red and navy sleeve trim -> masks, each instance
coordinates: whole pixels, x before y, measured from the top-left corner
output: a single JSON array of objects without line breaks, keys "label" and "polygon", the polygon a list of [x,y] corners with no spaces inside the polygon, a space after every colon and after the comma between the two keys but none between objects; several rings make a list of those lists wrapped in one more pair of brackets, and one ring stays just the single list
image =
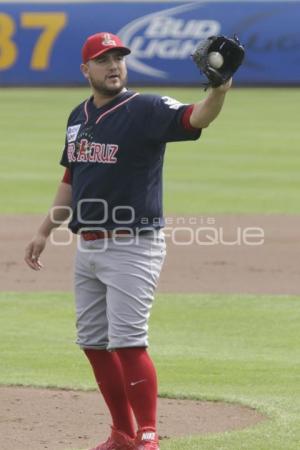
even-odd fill
[{"label": "red and navy sleeve trim", "polygon": [[62,183],[63,182],[67,184],[71,184],[71,174],[69,169],[67,168],[66,167],[64,175],[62,179]]},{"label": "red and navy sleeve trim", "polygon": [[181,120],[181,122],[185,130],[190,131],[196,131],[200,129],[193,127],[190,123],[190,117],[193,111],[194,107],[194,105],[189,105],[185,110],[182,115]]}]

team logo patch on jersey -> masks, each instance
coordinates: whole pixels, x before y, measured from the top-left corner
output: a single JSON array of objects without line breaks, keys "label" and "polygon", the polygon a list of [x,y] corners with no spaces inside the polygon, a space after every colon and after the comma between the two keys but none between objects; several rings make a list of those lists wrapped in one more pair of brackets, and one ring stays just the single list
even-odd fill
[{"label": "team logo patch on jersey", "polygon": [[165,104],[171,109],[178,110],[181,106],[185,105],[184,104],[180,102],[175,99],[168,96],[163,96],[162,99]]},{"label": "team logo patch on jersey", "polygon": [[67,139],[68,143],[75,141],[77,137],[79,130],[81,126],[80,123],[79,125],[71,126],[67,128]]}]

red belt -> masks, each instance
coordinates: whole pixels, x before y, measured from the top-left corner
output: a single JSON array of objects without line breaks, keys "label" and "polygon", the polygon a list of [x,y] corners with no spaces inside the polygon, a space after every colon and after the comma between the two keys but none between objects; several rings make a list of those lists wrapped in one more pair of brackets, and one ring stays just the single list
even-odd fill
[{"label": "red belt", "polygon": [[133,230],[119,229],[115,229],[117,230],[86,231],[81,232],[81,234],[82,238],[86,241],[101,239],[110,238],[117,236],[131,235],[131,237],[134,233]]}]

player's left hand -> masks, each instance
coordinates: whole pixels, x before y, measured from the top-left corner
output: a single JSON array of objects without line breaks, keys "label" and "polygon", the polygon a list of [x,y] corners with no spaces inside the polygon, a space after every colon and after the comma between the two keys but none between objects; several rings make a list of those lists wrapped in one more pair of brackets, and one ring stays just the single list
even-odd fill
[{"label": "player's left hand", "polygon": [[245,50],[243,46],[235,34],[233,38],[229,38],[225,36],[212,36],[199,42],[199,43],[192,55],[193,60],[202,73],[207,77],[208,81],[203,86],[216,88],[222,85],[228,81],[238,69],[244,60]]}]

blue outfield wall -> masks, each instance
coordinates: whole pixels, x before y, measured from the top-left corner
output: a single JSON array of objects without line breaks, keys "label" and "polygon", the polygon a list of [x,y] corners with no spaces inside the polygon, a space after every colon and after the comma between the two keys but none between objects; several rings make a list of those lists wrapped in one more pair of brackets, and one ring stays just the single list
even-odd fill
[{"label": "blue outfield wall", "polygon": [[65,2],[18,3],[12,2],[0,2],[0,85],[45,85],[87,84],[79,69],[81,60],[80,53],[82,45],[88,35],[101,31],[109,31],[120,35],[126,45],[132,48],[132,55],[127,58],[130,84],[140,85],[147,84],[156,85],[171,84],[194,85],[199,83],[200,76],[191,59],[191,53],[200,40],[214,34],[223,34],[231,36],[236,32],[246,49],[246,59],[244,64],[235,76],[235,84],[242,85],[272,84],[277,85],[300,84],[300,1],[260,1],[165,2]]}]

